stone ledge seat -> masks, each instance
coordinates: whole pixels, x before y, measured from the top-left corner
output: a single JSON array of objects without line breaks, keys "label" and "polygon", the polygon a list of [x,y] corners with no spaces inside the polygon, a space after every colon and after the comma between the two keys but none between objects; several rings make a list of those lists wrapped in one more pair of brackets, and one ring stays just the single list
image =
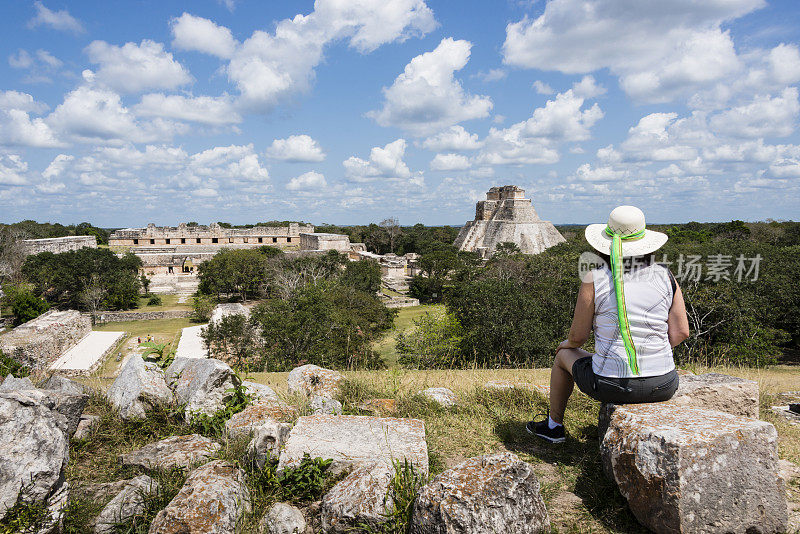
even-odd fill
[{"label": "stone ledge seat", "polygon": [[604,471],[614,480],[636,518],[645,526],[657,533],[771,533],[784,532],[788,526],[787,505],[783,479],[778,476],[777,433],[773,425],[766,422],[712,410],[666,402],[617,406],[608,403],[600,409],[600,448]]}]

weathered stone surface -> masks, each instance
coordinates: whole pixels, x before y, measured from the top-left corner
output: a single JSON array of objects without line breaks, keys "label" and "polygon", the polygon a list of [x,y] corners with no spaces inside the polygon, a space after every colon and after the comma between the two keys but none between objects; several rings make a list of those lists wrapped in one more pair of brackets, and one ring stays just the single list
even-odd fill
[{"label": "weathered stone surface", "polygon": [[0,336],[0,350],[9,355],[14,355],[15,359],[24,365],[36,370],[47,368],[69,349],[91,332],[91,321],[89,317],[76,310],[57,310],[53,309],[5,333]]},{"label": "weathered stone surface", "polygon": [[387,520],[387,511],[392,508],[393,503],[389,495],[389,486],[393,468],[380,461],[379,463],[363,465],[355,469],[345,478],[339,482],[324,496],[321,506],[321,524],[324,532],[341,533],[351,532],[357,525],[367,525],[377,530]]},{"label": "weathered stone surface", "polygon": [[378,416],[390,416],[397,413],[397,403],[395,399],[388,398],[384,399],[377,398],[367,400],[361,403],[358,407],[361,410],[372,413]]},{"label": "weathered stone surface", "polygon": [[95,534],[112,534],[118,531],[114,525],[143,512],[145,508],[145,497],[158,489],[158,483],[146,475],[141,475],[128,481],[110,502],[105,506],[96,519],[94,530]]},{"label": "weathered stone surface", "polygon": [[89,394],[91,389],[80,383],[57,374],[53,374],[40,384],[40,388],[46,390],[58,391],[60,392],[74,394]]},{"label": "weathered stone surface", "polygon": [[252,432],[252,438],[247,447],[247,457],[250,462],[253,462],[261,468],[269,458],[278,458],[281,450],[288,438],[291,428],[290,424],[273,421],[268,421],[254,428]]},{"label": "weathered stone surface", "polygon": [[0,385],[0,391],[9,391],[32,390],[37,389],[28,377],[17,378],[10,374],[9,373]]},{"label": "weathered stone surface", "polygon": [[335,473],[361,465],[380,462],[391,466],[393,459],[402,460],[407,459],[418,471],[428,473],[428,455],[424,422],[416,419],[384,418],[365,416],[347,416],[312,415],[300,417],[291,432],[285,447],[280,456],[279,469],[289,466],[299,466],[305,452],[314,457],[333,460],[330,470]]},{"label": "weathered stone surface", "polygon": [[107,398],[113,407],[117,409],[123,419],[141,419],[145,418],[147,410],[159,405],[168,405],[175,401],[172,392],[166,384],[162,370],[154,363],[146,362],[139,356],[132,356],[125,365],[106,393]]},{"label": "weathered stone surface", "polygon": [[317,395],[314,395],[311,400],[310,405],[313,414],[341,415],[342,411],[342,404],[337,400]]},{"label": "weathered stone surface", "polygon": [[289,394],[301,394],[309,397],[316,395],[331,398],[335,398],[339,390],[339,385],[344,378],[339,372],[323,368],[312,364],[308,364],[294,369],[289,373],[287,380]]},{"label": "weathered stone surface", "polygon": [[83,414],[80,418],[75,432],[72,437],[77,440],[82,440],[86,439],[90,436],[92,431],[100,421],[100,417],[95,415]]},{"label": "weathered stone surface", "polygon": [[787,422],[794,425],[800,425],[800,414],[794,412],[789,409],[789,404],[784,406],[772,406],[771,411],[783,419]]},{"label": "weathered stone surface", "polygon": [[246,435],[263,424],[275,421],[280,422],[291,422],[299,416],[297,408],[269,399],[263,399],[248,406],[242,411],[232,416],[226,423],[226,430],[231,437],[235,438],[242,435]]},{"label": "weathered stone surface", "polygon": [[420,395],[444,407],[454,407],[457,403],[457,396],[452,390],[442,387],[431,387],[419,392]]},{"label": "weathered stone surface", "polygon": [[253,395],[254,400],[269,399],[277,401],[278,397],[273,389],[266,385],[251,381],[243,381],[242,384],[246,389],[248,394]]},{"label": "weathered stone surface", "polygon": [[82,484],[75,485],[72,489],[73,493],[78,497],[87,499],[93,501],[105,501],[109,500],[115,496],[127,486],[133,479],[123,479],[118,481]]},{"label": "weathered stone surface", "polygon": [[36,391],[6,391],[0,393],[0,476],[0,520],[4,517],[8,509],[20,499],[30,502],[43,503],[53,509],[55,523],[58,518],[58,504],[66,498],[66,484],[64,480],[64,471],[68,462],[69,444],[66,418],[53,409],[53,402],[47,396],[35,395]]},{"label": "weathered stone surface", "polygon": [[619,406],[607,405],[603,407],[608,427],[601,437],[601,453],[605,470],[615,481],[637,519],[644,525],[658,533],[691,532],[768,533],[785,531],[787,523],[787,509],[783,481],[778,477],[777,434],[772,424],[721,412],[666,403]]},{"label": "weathered stone surface", "polygon": [[234,394],[230,391],[241,383],[229,365],[219,360],[210,358],[176,358],[166,371],[167,384],[174,389],[176,401],[180,404],[185,405],[185,413],[188,420],[196,414],[202,414],[211,415],[224,408],[225,401]]},{"label": "weathered stone surface", "polygon": [[259,534],[305,534],[307,526],[304,516],[301,511],[297,508],[291,505],[284,503],[274,503],[260,521],[259,530]]},{"label": "weathered stone surface", "polygon": [[669,403],[681,406],[691,406],[724,412],[745,417],[758,418],[759,414],[759,390],[757,382],[717,373],[708,373],[700,375],[685,375],[680,377],[678,390]]},{"label": "weathered stone surface", "polygon": [[18,379],[9,374],[6,379],[0,387],[0,391],[24,391],[30,397],[38,399],[47,406],[63,415],[67,420],[67,437],[72,436],[77,429],[81,415],[85,406],[88,401],[88,395],[80,393],[75,394],[57,391],[47,390],[36,388],[27,376]]},{"label": "weathered stone surface", "polygon": [[442,473],[421,489],[413,510],[411,533],[416,534],[457,534],[532,533],[549,532],[550,524],[547,511],[540,493],[539,481],[530,465],[522,461],[512,453],[506,452],[498,454],[472,458]]},{"label": "weathered stone surface", "polygon": [[212,456],[220,449],[220,445],[211,439],[197,434],[174,436],[146,445],[139,449],[119,455],[118,459],[123,466],[137,466],[150,471],[157,470],[167,470],[173,467],[187,468],[206,460]]},{"label": "weathered stone surface", "polygon": [[219,322],[224,317],[235,315],[241,315],[248,318],[250,313],[249,309],[240,303],[221,303],[214,308],[211,315],[210,322]]},{"label": "weathered stone surface", "polygon": [[165,509],[158,513],[149,530],[149,534],[232,534],[240,517],[250,509],[250,497],[242,471],[229,463],[220,460],[216,460],[197,468],[190,474],[181,490]]},{"label": "weathered stone surface", "polygon": [[488,389],[505,390],[517,388],[522,386],[516,383],[506,380],[491,380],[484,383],[484,388]]}]

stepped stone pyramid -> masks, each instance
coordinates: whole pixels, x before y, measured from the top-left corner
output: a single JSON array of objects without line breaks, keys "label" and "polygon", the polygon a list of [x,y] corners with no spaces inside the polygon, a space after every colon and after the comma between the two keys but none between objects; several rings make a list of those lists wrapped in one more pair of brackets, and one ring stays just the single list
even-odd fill
[{"label": "stepped stone pyramid", "polygon": [[486,200],[479,201],[476,206],[476,216],[474,221],[468,221],[462,228],[454,243],[460,250],[479,252],[484,257],[490,257],[495,251],[498,244],[505,242],[515,243],[524,254],[538,254],[550,247],[565,241],[563,237],[550,222],[541,220],[532,205],[531,200],[524,197],[524,190],[513,185],[493,187],[488,191]]}]

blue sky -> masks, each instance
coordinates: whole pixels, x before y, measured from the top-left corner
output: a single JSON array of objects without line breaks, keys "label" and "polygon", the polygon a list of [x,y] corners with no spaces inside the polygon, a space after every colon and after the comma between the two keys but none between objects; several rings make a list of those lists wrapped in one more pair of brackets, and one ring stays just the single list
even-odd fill
[{"label": "blue sky", "polygon": [[493,185],[517,184],[525,188],[542,217],[558,223],[602,222],[617,204],[641,206],[651,222],[795,219],[800,215],[800,137],[798,133],[800,66],[800,9],[794,1],[734,0],[558,0],[542,1],[323,0],[300,2],[238,0],[181,2],[41,0],[4,3],[0,20],[0,222],[29,218],[67,223],[86,220],[105,226],[223,221],[306,220],[314,223],[363,224],[395,216],[404,224],[461,224],[474,215],[474,203]]}]

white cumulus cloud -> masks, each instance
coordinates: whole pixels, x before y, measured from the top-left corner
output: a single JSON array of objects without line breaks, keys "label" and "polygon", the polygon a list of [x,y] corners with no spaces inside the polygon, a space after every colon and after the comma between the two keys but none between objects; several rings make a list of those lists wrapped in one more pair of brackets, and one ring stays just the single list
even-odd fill
[{"label": "white cumulus cloud", "polygon": [[459,125],[455,125],[437,134],[427,138],[422,143],[422,147],[434,151],[461,151],[476,150],[482,146],[477,134],[470,133]]},{"label": "white cumulus cloud", "polygon": [[434,50],[415,57],[406,66],[403,73],[399,75],[391,86],[383,90],[385,99],[382,109],[368,113],[379,125],[398,127],[408,131],[417,136],[429,135],[455,124],[467,120],[487,117],[493,105],[491,99],[487,96],[469,94],[463,88],[461,82],[454,77],[455,72],[462,69],[469,61],[471,45],[469,41],[444,38]]},{"label": "white cumulus cloud", "polygon": [[371,148],[370,157],[366,160],[353,156],[343,162],[346,177],[351,180],[359,182],[368,181],[375,178],[411,178],[411,172],[403,160],[407,144],[404,139],[399,139],[382,147]]},{"label": "white cumulus cloud", "polygon": [[173,19],[170,24],[173,37],[172,46],[177,49],[200,52],[226,59],[232,57],[238,43],[233,37],[231,30],[226,27],[218,25],[213,21],[184,12],[181,16]]},{"label": "white cumulus cloud", "polygon": [[470,164],[469,158],[463,155],[452,153],[448,153],[446,154],[437,154],[430,163],[430,167],[432,170],[443,171],[457,171],[469,169],[471,165]]},{"label": "white cumulus cloud", "polygon": [[325,154],[318,142],[308,135],[303,134],[301,135],[292,135],[284,139],[275,139],[270,147],[267,148],[266,153],[267,157],[274,159],[291,162],[322,162],[325,158]]},{"label": "white cumulus cloud", "polygon": [[81,22],[70,14],[66,9],[55,11],[47,8],[42,2],[37,0],[33,3],[36,10],[36,16],[28,22],[28,27],[33,28],[40,26],[47,26],[53,29],[70,32],[76,34],[83,33],[85,30]]},{"label": "white cumulus cloud", "polygon": [[174,59],[171,53],[165,51],[161,43],[145,39],[139,44],[129,42],[122,46],[117,46],[101,41],[93,41],[86,49],[90,62],[99,65],[93,79],[116,91],[124,93],[135,93],[150,89],[173,89],[191,82],[192,78],[186,69]]},{"label": "white cumulus cloud", "polygon": [[315,190],[327,187],[327,182],[323,174],[314,171],[310,171],[291,179],[286,185],[286,189],[295,191],[304,190]]},{"label": "white cumulus cloud", "polygon": [[223,125],[236,124],[242,122],[242,118],[235,108],[232,100],[227,94],[219,97],[203,96],[166,95],[160,93],[144,94],[141,101],[134,109],[139,116],[161,117],[194,122],[211,125]]}]

